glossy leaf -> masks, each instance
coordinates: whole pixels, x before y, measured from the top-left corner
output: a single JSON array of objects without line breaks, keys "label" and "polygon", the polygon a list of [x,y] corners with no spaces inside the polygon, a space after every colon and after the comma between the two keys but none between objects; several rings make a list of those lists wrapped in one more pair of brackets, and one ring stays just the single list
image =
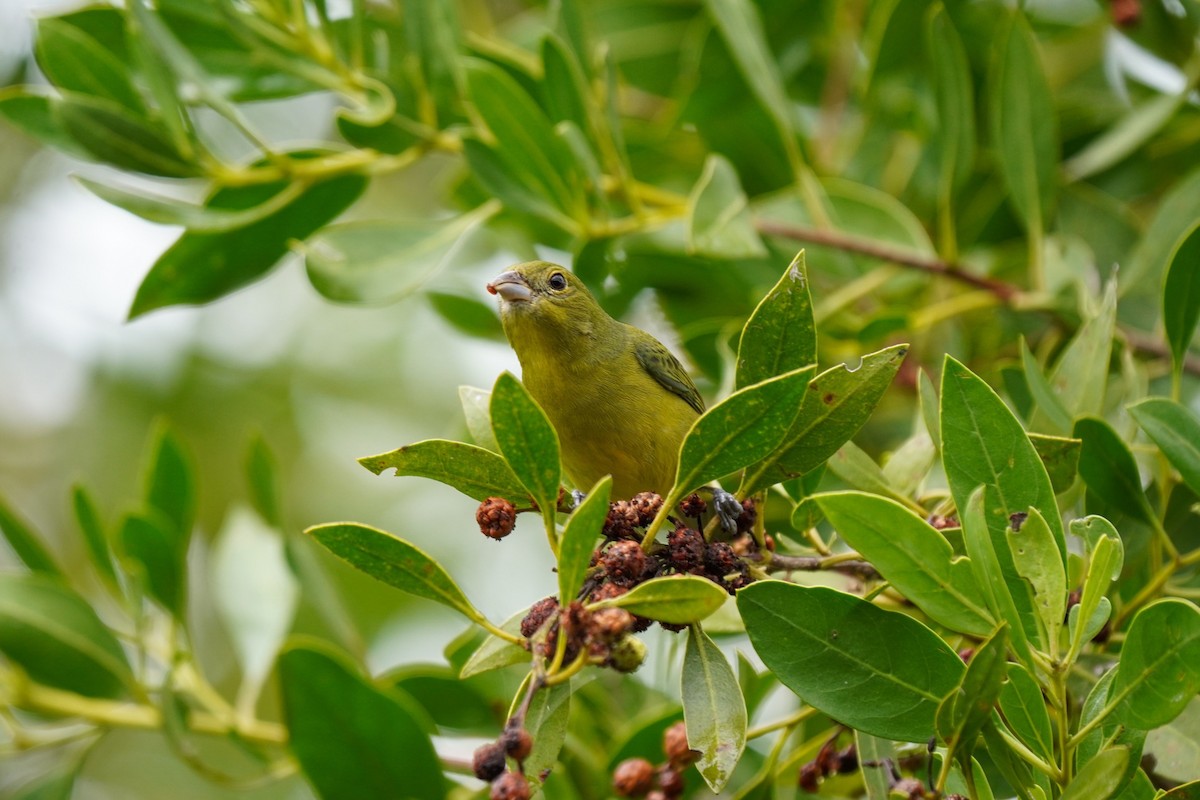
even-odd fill
[{"label": "glossy leaf", "polygon": [[149,507],[157,510],[170,525],[181,549],[186,549],[194,522],[197,504],[194,471],[191,459],[174,433],[165,425],[160,424],[153,434],[145,479],[145,501]]},{"label": "glossy leaf", "polygon": [[1187,100],[1190,88],[1173,94],[1155,95],[1133,105],[1111,126],[1064,162],[1063,169],[1067,179],[1075,181],[1082,180],[1115,166],[1147,143],[1171,120]]},{"label": "glossy leaf", "polygon": [[689,747],[700,752],[696,767],[712,790],[718,793],[725,786],[740,758],[746,742],[747,713],[739,685],[726,658],[708,636],[695,624],[689,630],[680,679],[680,690]]},{"label": "glossy leaf", "polygon": [[1053,99],[1043,70],[1036,43],[1022,12],[1017,11],[1000,35],[991,81],[990,114],[992,143],[997,153],[1001,172],[1009,191],[1009,200],[1028,230],[1042,230],[1054,203],[1057,182],[1058,134]]},{"label": "glossy leaf", "polygon": [[578,60],[560,36],[548,32],[542,40],[541,55],[543,67],[542,98],[551,122],[572,121],[580,131],[585,133],[591,129],[588,106],[591,101],[588,95],[587,84]]},{"label": "glossy leaf", "polygon": [[377,475],[394,468],[397,476],[413,476],[429,478],[450,486],[476,500],[482,501],[490,497],[502,497],[516,504],[524,504],[530,495],[503,458],[491,451],[469,444],[447,440],[427,440],[408,445],[386,453],[360,458],[359,463]]},{"label": "glossy leaf", "polygon": [[[1109,281],[1099,309],[1080,327],[1063,352],[1048,380],[1053,394],[1074,418],[1086,415],[1098,415],[1102,414],[1115,327],[1117,299],[1115,281]],[[1034,423],[1039,422],[1039,416],[1034,414]]]},{"label": "glossy leaf", "polygon": [[[337,216],[357,199],[367,184],[367,179],[359,175],[345,175],[312,185],[297,198],[278,211],[249,225],[220,233],[186,232],[159,257],[139,288],[129,314],[132,319],[159,308],[173,305],[207,303],[261,278],[287,253],[290,242],[305,239]],[[287,184],[275,184],[218,190],[206,203],[206,208],[235,211],[258,207],[287,188]]]},{"label": "glossy leaf", "polygon": [[543,411],[524,386],[508,371],[499,376],[494,385],[489,406],[493,432],[501,453],[515,474],[544,513],[551,516],[556,508],[561,477],[560,451],[557,434]]},{"label": "glossy leaf", "polygon": [[[76,522],[92,562],[101,578],[115,588],[117,580],[113,564],[113,557],[107,534],[90,493],[82,485],[77,485],[72,488],[72,506]],[[0,503],[0,514],[4,513],[2,503]],[[0,519],[0,529],[4,522]]]},{"label": "glossy leaf", "polygon": [[462,33],[456,5],[452,3],[430,3],[423,0],[404,0],[402,4],[406,52],[422,72],[424,88],[431,94],[443,124],[453,112],[462,94],[463,76],[463,60],[460,52]]},{"label": "glossy leaf", "polygon": [[76,25],[52,17],[39,20],[36,50],[39,66],[56,87],[113,101],[136,115],[144,113],[145,107],[141,97],[133,85],[127,68],[118,58]]},{"label": "glossy leaf", "polygon": [[1176,374],[1181,373],[1186,356],[1200,320],[1200,223],[1176,243],[1168,264],[1163,295],[1163,320]]},{"label": "glossy leaf", "polygon": [[883,496],[902,503],[908,499],[891,486],[879,465],[866,453],[850,440],[840,448],[827,462],[829,470],[852,488],[873,494]]},{"label": "glossy leaf", "polygon": [[414,545],[379,529],[355,523],[327,523],[307,528],[306,533],[331,552],[352,566],[378,580],[404,592],[429,599],[456,610],[474,620],[480,616],[458,586],[440,564]]},{"label": "glossy leaf", "polygon": [[1079,473],[1090,491],[1124,513],[1149,525],[1157,525],[1157,517],[1144,492],[1137,464],[1127,445],[1110,425],[1101,418],[1086,417],[1076,421],[1073,436],[1082,441],[1079,468]]},{"label": "glossy leaf", "polygon": [[491,395],[490,391],[464,385],[459,387],[458,393],[468,431],[478,445],[494,453],[499,451],[491,426],[490,412],[489,408]]},{"label": "glossy leaf", "polygon": [[1072,416],[1063,403],[1063,401],[1051,386],[1029,349],[1024,339],[1021,339],[1021,355],[1022,371],[1030,392],[1037,405],[1037,410],[1048,425],[1047,430],[1057,434],[1068,434],[1072,428]]},{"label": "glossy leaf", "polygon": [[537,775],[554,766],[566,740],[571,704],[571,687],[567,684],[559,684],[540,691],[534,696],[526,716],[526,728],[533,740],[533,749],[524,764],[531,775]]},{"label": "glossy leaf", "polygon": [[927,372],[921,368],[919,375],[919,392],[921,413],[928,432],[937,450],[941,450],[940,427],[940,403],[938,397],[937,390]]},{"label": "glossy leaf", "polygon": [[1113,526],[1104,518],[1092,516],[1072,522],[1071,531],[1088,540],[1088,564],[1081,591],[1079,604],[1071,609],[1070,632],[1072,652],[1077,652],[1086,640],[1086,632],[1090,622],[1102,606],[1108,604],[1105,595],[1111,582],[1119,577],[1123,560],[1122,542]]},{"label": "glossy leaf", "polygon": [[577,597],[589,567],[589,563],[608,513],[612,482],[611,476],[605,476],[590,490],[585,498],[572,512],[564,528],[560,541],[557,565],[560,605],[564,607]]},{"label": "glossy leaf", "polygon": [[199,174],[199,167],[175,147],[166,130],[112,101],[76,93],[65,93],[56,107],[65,131],[96,159],[121,169],[162,177],[191,177]]},{"label": "glossy leaf", "polygon": [[754,228],[746,196],[740,184],[736,170],[728,160],[719,155],[709,154],[700,177],[690,195],[688,205],[688,232],[689,252],[707,257],[732,259],[753,258],[766,255],[766,249]]},{"label": "glossy leaf", "polygon": [[863,357],[859,366],[838,365],[816,376],[809,384],[798,413],[779,446],[749,470],[740,491],[744,495],[752,494],[784,479],[801,475],[815,468],[828,459],[853,437],[867,421],[895,376],[908,351],[908,345],[892,346]]},{"label": "glossy leaf", "polygon": [[419,289],[452,260],[466,238],[498,210],[500,206],[494,202],[485,204],[470,212],[450,219],[409,221],[395,220],[352,222],[328,226],[300,247],[311,284],[325,297],[336,302],[360,304],[387,304],[407,296]]},{"label": "glossy leaf", "polygon": [[1192,411],[1178,403],[1164,398],[1149,398],[1131,406],[1127,409],[1139,425],[1179,472],[1184,482],[1195,492],[1200,493],[1200,422]]},{"label": "glossy leaf", "polygon": [[90,697],[119,697],[135,684],[125,653],[109,629],[103,624],[89,604],[75,592],[48,576],[2,574],[0,578],[0,650],[10,662],[21,667],[34,681]]},{"label": "glossy leaf", "polygon": [[[979,584],[994,615],[1008,624],[1010,641],[1014,650],[1026,666],[1032,665],[1032,656],[1029,647],[1029,639],[1035,636],[1038,631],[1036,613],[1032,607],[1032,599],[1025,583],[1016,578],[1015,567],[1009,566],[1013,580],[1003,571],[996,549],[1003,547],[1011,562],[1011,555],[1007,546],[1007,537],[995,538],[990,530],[985,509],[995,502],[988,497],[993,491],[981,485],[970,496],[966,504],[959,509],[965,548]],[[1018,606],[1014,594],[1022,598],[1022,605]]]},{"label": "glossy leaf", "polygon": [[515,167],[506,161],[503,151],[471,136],[463,136],[463,152],[472,177],[488,195],[501,201],[506,208],[532,215],[548,222],[569,233],[578,233],[579,224],[558,206],[553,198],[548,197],[539,191],[536,183],[525,174],[526,168],[522,166]]},{"label": "glossy leaf", "polygon": [[877,569],[884,578],[909,600],[937,622],[953,630],[977,636],[986,636],[995,628],[995,622],[987,607],[968,560],[954,555],[951,545],[942,534],[909,509],[887,498],[860,492],[838,492],[816,495],[817,502],[839,535]]},{"label": "glossy leaf", "polygon": [[[1118,776],[1118,787],[1128,782],[1136,770],[1145,742],[1146,732],[1128,727],[1112,716],[1103,720],[1080,740],[1075,753],[1075,766],[1080,770],[1101,754],[1104,749],[1116,746],[1121,746],[1130,749],[1130,760],[1121,776]],[[1083,702],[1079,715],[1079,727],[1093,723],[1106,709],[1112,696],[1114,680],[1117,674],[1117,669],[1109,669],[1097,681]]]},{"label": "glossy leaf", "polygon": [[495,308],[494,304],[482,302],[474,297],[455,293],[427,290],[424,294],[433,309],[448,323],[459,332],[475,337],[497,341],[505,341],[505,336]]},{"label": "glossy leaf", "polygon": [[1054,741],[1051,723],[1041,688],[1025,667],[1011,662],[1007,667],[1007,680],[1001,688],[999,699],[999,708],[1010,728],[1017,738],[1038,755],[1049,762],[1054,759]]},{"label": "glossy leaf", "polygon": [[122,522],[118,537],[120,551],[126,563],[125,570],[134,569],[149,595],[180,622],[186,617],[187,587],[187,543],[181,539],[171,522],[160,512],[129,514]]},{"label": "glossy leaf", "polygon": [[939,132],[939,188],[940,202],[949,204],[956,189],[962,186],[971,173],[975,157],[974,96],[970,67],[962,41],[949,15],[943,8],[933,7],[929,12],[925,33],[931,58],[934,92],[941,128]]},{"label": "glossy leaf", "polygon": [[767,456],[782,443],[797,416],[815,366],[808,366],[739,390],[711,408],[695,422],[682,444],[673,494],[676,500],[707,482],[734,472]]},{"label": "glossy leaf", "polygon": [[1118,718],[1131,727],[1147,730],[1166,724],[1176,717],[1200,689],[1200,610],[1193,604],[1179,599],[1163,599],[1142,608],[1134,617],[1128,629],[1109,702],[1116,705]]},{"label": "glossy leaf", "polygon": [[401,786],[405,797],[443,800],[448,789],[429,735],[432,727],[419,705],[399,692],[380,690],[362,677],[359,671],[342,656],[323,645],[305,643],[291,646],[279,658],[279,680],[290,747],[321,800],[365,800],[395,798]]},{"label": "glossy leaf", "polygon": [[378,683],[383,687],[394,687],[418,703],[432,721],[440,728],[448,728],[480,734],[493,734],[497,723],[497,713],[490,699],[472,684],[460,680],[452,668],[444,666],[418,664],[403,666],[380,677]]},{"label": "glossy leaf", "polygon": [[[463,680],[479,674],[519,663],[530,663],[531,653],[520,646],[494,635],[489,634],[472,653],[460,670],[459,679]],[[528,613],[529,609],[525,608],[514,614],[500,626],[502,630],[519,636],[522,621]]]},{"label": "glossy leaf", "polygon": [[823,587],[804,587],[776,581],[759,581],[738,592],[738,606],[754,648],[770,670],[803,700],[846,725],[883,738],[924,743],[934,733],[934,715],[941,699],[958,685],[965,668],[955,652],[934,633],[909,616],[879,608],[856,597]]},{"label": "glossy leaf", "polygon": [[57,108],[61,101],[58,97],[45,94],[36,87],[24,86],[13,86],[0,89],[0,117],[21,131],[40,142],[54,147],[61,151],[82,159],[92,159],[90,153],[82,147],[66,129],[57,113]]},{"label": "glossy leaf", "polygon": [[938,735],[957,756],[961,757],[970,755],[981,730],[990,720],[1006,674],[1006,627],[1002,626],[976,649],[958,686],[943,698],[937,710],[936,723]]},{"label": "glossy leaf", "polygon": [[23,519],[0,496],[0,533],[8,543],[21,562],[35,572],[56,576],[62,576],[62,570],[45,546],[40,537],[27,522]]},{"label": "glossy leaf", "polygon": [[1058,654],[1058,639],[1066,612],[1067,580],[1063,562],[1052,534],[1045,520],[1037,509],[1031,507],[1024,521],[1010,526],[1007,534],[1009,547],[1017,573],[1030,584],[1034,607],[1042,624],[1043,638],[1052,656]]},{"label": "glossy leaf", "polygon": [[778,282],[759,303],[744,326],[739,339],[735,384],[739,388],[760,382],[783,373],[817,363],[817,340],[804,251],[800,250]]},{"label": "glossy leaf", "polygon": [[1056,495],[1064,492],[1071,488],[1078,473],[1078,467],[1082,446],[1081,441],[1074,438],[1051,436],[1030,433],[1029,438],[1047,473],[1053,490]]},{"label": "glossy leaf", "polygon": [[1130,762],[1130,750],[1126,747],[1115,747],[1103,751],[1083,767],[1060,796],[1060,800],[1108,800],[1116,795],[1121,787],[1121,780]]},{"label": "glossy leaf", "polygon": [[689,624],[701,621],[720,609],[728,597],[728,593],[714,582],[702,577],[682,574],[655,578],[639,584],[627,593],[597,604],[604,607],[621,607],[637,615],[674,624]]},{"label": "glossy leaf", "polygon": [[1200,216],[1200,168],[1195,168],[1179,179],[1161,199],[1156,212],[1145,229],[1131,254],[1128,272],[1122,269],[1122,284],[1126,289],[1126,294],[1132,288],[1151,286],[1156,290],[1161,284],[1163,272],[1171,262],[1172,253],[1180,241],[1195,225]]}]

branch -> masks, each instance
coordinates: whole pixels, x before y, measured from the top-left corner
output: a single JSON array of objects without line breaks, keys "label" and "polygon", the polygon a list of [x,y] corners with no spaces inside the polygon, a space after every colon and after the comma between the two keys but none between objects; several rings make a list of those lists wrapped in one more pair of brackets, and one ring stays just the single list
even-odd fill
[{"label": "branch", "polygon": [[818,571],[829,570],[839,572],[866,580],[877,580],[881,576],[870,563],[860,560],[844,560],[838,557],[808,556],[793,556],[773,554],[764,569],[769,572]]}]

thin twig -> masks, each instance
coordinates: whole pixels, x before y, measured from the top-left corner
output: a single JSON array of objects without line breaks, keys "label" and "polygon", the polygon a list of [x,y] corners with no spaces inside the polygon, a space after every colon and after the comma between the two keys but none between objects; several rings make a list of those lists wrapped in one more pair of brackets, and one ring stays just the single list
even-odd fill
[{"label": "thin twig", "polygon": [[814,571],[836,571],[866,580],[874,580],[880,577],[878,573],[870,563],[860,560],[839,560],[821,556],[795,556],[772,554],[766,569],[770,572]]}]

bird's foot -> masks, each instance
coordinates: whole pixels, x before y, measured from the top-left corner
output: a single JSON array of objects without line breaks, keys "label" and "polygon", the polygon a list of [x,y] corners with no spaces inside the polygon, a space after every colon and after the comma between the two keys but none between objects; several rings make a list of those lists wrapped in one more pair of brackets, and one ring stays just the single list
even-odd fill
[{"label": "bird's foot", "polygon": [[585,498],[586,497],[586,493],[578,489],[571,490],[572,503],[571,508],[572,511],[579,507]]},{"label": "bird's foot", "polygon": [[736,531],[738,520],[743,512],[742,504],[734,495],[719,488],[713,488],[713,504],[722,528],[729,533]]}]

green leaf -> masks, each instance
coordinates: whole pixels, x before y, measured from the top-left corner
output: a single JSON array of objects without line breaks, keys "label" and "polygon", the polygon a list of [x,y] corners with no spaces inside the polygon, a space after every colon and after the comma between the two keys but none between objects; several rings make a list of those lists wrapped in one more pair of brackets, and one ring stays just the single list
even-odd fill
[{"label": "green leaf", "polygon": [[800,250],[778,282],[759,303],[742,329],[738,347],[735,386],[741,388],[817,362],[817,341],[804,250]]},{"label": "green leaf", "polygon": [[889,800],[890,787],[894,782],[894,778],[888,765],[894,761],[895,750],[891,741],[881,738],[872,736],[861,731],[854,731],[855,743],[858,751],[860,767],[866,800]]},{"label": "green leaf", "polygon": [[79,158],[88,159],[93,158],[73,137],[65,128],[56,110],[61,100],[55,96],[48,96],[41,87],[27,86],[12,86],[0,89],[0,116],[19,130],[42,143],[52,146],[63,152]]},{"label": "green leaf", "polygon": [[502,457],[491,451],[469,444],[446,440],[427,440],[401,447],[386,453],[360,458],[359,463],[377,475],[388,469],[396,469],[396,476],[415,476],[433,479],[450,486],[479,502],[493,496],[504,498],[519,506],[529,498],[529,494],[520,480]]},{"label": "green leaf", "polygon": [[526,715],[525,725],[533,740],[533,748],[525,763],[527,774],[536,775],[555,766],[566,739],[570,712],[571,686],[563,682],[535,693]]},{"label": "green leaf", "polygon": [[793,105],[787,96],[776,58],[771,51],[756,6],[749,0],[706,0],[705,7],[744,80],[774,124],[793,167],[798,166],[799,157],[793,128],[788,111]]},{"label": "green leaf", "polygon": [[[1027,585],[1017,577],[1011,559],[1006,536],[996,538],[990,530],[985,510],[995,502],[990,497],[995,491],[981,485],[970,496],[966,504],[959,509],[965,548],[978,581],[988,599],[988,605],[996,617],[1008,623],[1010,640],[1014,650],[1027,667],[1033,662],[1028,639],[1038,631],[1037,620]],[[1009,558],[1009,572],[1003,571],[997,553],[1000,546]],[[1021,607],[1017,605],[1014,594],[1023,600]]]},{"label": "green leaf", "polygon": [[609,510],[609,500],[612,482],[611,476],[605,476],[593,487],[582,502],[572,512],[564,528],[560,541],[557,566],[560,604],[564,608],[577,597],[589,567],[589,563]]},{"label": "green leaf", "polygon": [[935,711],[942,698],[958,685],[965,667],[951,647],[922,624],[904,614],[883,610],[857,597],[823,587],[806,587],[769,580],[755,582],[738,593],[738,605],[753,646],[768,668],[801,699],[844,724],[873,735],[901,741],[924,742],[933,735]]},{"label": "green leaf", "polygon": [[62,576],[62,570],[46,548],[38,534],[0,497],[0,532],[21,562],[35,572],[53,576]]},{"label": "green leaf", "polygon": [[255,435],[251,440],[244,462],[251,504],[261,517],[272,526],[282,527],[282,512],[278,474],[278,464],[274,455],[261,435]]},{"label": "green leaf", "polygon": [[1082,441],[1079,468],[1079,473],[1090,491],[1124,513],[1151,526],[1157,526],[1158,519],[1144,492],[1137,464],[1131,451],[1114,429],[1101,418],[1086,417],[1076,421],[1073,436]]},{"label": "green leaf", "polygon": [[1154,787],[1150,786],[1153,793],[1150,796],[1156,800],[1200,800],[1200,781],[1193,781],[1186,784],[1178,786],[1161,795],[1154,791]]},{"label": "green leaf", "polygon": [[1158,203],[1157,210],[1132,252],[1128,271],[1122,268],[1122,280],[1127,292],[1140,288],[1157,290],[1162,280],[1161,275],[1171,262],[1172,253],[1183,238],[1195,225],[1200,216],[1200,168],[1196,168],[1177,181]]},{"label": "green leaf", "polygon": [[[114,568],[110,544],[98,511],[90,494],[83,486],[77,485],[72,488],[72,506],[75,518],[92,562],[101,578],[113,588],[118,584]],[[0,516],[4,513],[0,502]],[[0,528],[5,527],[0,519]]]},{"label": "green leaf", "polygon": [[1001,688],[999,699],[999,708],[1012,732],[1037,755],[1051,763],[1054,758],[1054,743],[1051,723],[1041,688],[1026,668],[1019,664],[1011,663],[1007,665],[1007,681]]},{"label": "green leaf", "polygon": [[527,176],[523,167],[513,167],[506,162],[503,151],[489,145],[470,135],[462,138],[463,151],[472,179],[476,181],[487,195],[499,199],[506,208],[535,216],[571,234],[580,233],[580,225],[559,208],[553,199],[540,194],[533,180]]},{"label": "green leaf", "polygon": [[[1128,727],[1112,715],[1103,720],[1080,740],[1075,752],[1075,767],[1080,771],[1105,749],[1114,746],[1123,746],[1130,749],[1130,761],[1117,784],[1122,785],[1128,782],[1137,771],[1147,732]],[[1117,675],[1117,669],[1113,668],[1104,673],[1089,692],[1081,707],[1078,726],[1082,727],[1092,723],[1109,708],[1109,702],[1112,697],[1114,680]]]},{"label": "green leaf", "polygon": [[1052,657],[1058,654],[1058,640],[1066,611],[1067,591],[1066,573],[1062,559],[1048,524],[1036,508],[1030,508],[1027,516],[1020,525],[1013,524],[1007,531],[1008,543],[1017,573],[1029,583],[1032,593],[1033,604],[1041,622],[1042,641],[1046,643]]},{"label": "green leaf", "polygon": [[243,209],[228,210],[195,204],[154,193],[130,190],[76,175],[73,179],[101,199],[150,222],[187,227],[192,233],[217,233],[233,230],[258,221],[280,210],[303,193],[304,184],[294,182],[258,205]]},{"label": "green leaf", "polygon": [[989,112],[993,145],[997,153],[1001,173],[1009,191],[1009,198],[1018,216],[1029,230],[1043,230],[1053,205],[1056,191],[1058,160],[1058,136],[1054,102],[1041,63],[1036,43],[1022,12],[1018,11],[1002,32],[991,77],[991,92]]},{"label": "green leaf", "polygon": [[584,133],[591,130],[588,110],[591,103],[581,65],[575,55],[558,35],[548,31],[542,40],[541,55],[543,67],[543,78],[541,84],[543,103],[552,122],[571,121]]},{"label": "green leaf", "polygon": [[145,114],[145,107],[141,97],[132,83],[127,66],[98,42],[77,26],[56,18],[43,18],[38,21],[36,53],[39,66],[53,84],[59,88],[113,101],[138,116]]},{"label": "green leaf", "polygon": [[1200,609],[1185,600],[1163,599],[1142,608],[1134,617],[1127,632],[1109,702],[1116,705],[1117,717],[1130,727],[1148,730],[1167,724],[1177,716],[1200,689]]},{"label": "green leaf", "polygon": [[180,622],[186,619],[187,585],[187,542],[179,537],[173,523],[160,512],[152,511],[148,513],[132,514],[125,517],[119,529],[120,551],[126,562],[126,568],[141,572],[140,577],[149,595]]},{"label": "green leaf", "polygon": [[495,308],[494,304],[482,302],[476,298],[454,293],[428,290],[424,293],[432,307],[441,317],[458,331],[473,337],[501,342],[505,341],[505,336]]},{"label": "green leaf", "polygon": [[163,177],[191,177],[201,174],[199,166],[177,149],[164,128],[112,101],[72,92],[64,92],[56,107],[65,131],[95,158],[120,169]]},{"label": "green leaf", "polygon": [[839,364],[816,376],[809,384],[799,411],[783,439],[775,450],[748,470],[739,492],[745,497],[788,478],[804,474],[827,460],[854,436],[867,421],[895,376],[908,351],[908,346],[901,343],[863,357],[857,368]]},{"label": "green leaf", "polygon": [[1125,773],[1130,761],[1130,749],[1126,747],[1115,747],[1103,751],[1084,766],[1062,793],[1059,800],[1107,800],[1115,796],[1122,786],[1122,777]]},{"label": "green leaf", "polygon": [[[518,645],[490,633],[465,662],[460,670],[459,679],[463,680],[493,670],[520,663],[529,664],[531,657],[529,651]],[[520,636],[521,623],[530,610],[526,608],[514,614],[500,626],[502,630]]]},{"label": "green leaf", "polygon": [[415,664],[402,666],[380,677],[379,682],[383,687],[394,687],[418,703],[432,721],[440,728],[448,728],[480,734],[495,734],[497,712],[490,698],[472,684],[461,681],[451,667],[436,665]]},{"label": "green leaf", "polygon": [[308,528],[305,532],[332,553],[357,569],[382,582],[407,593],[434,601],[458,611],[474,621],[482,617],[441,565],[414,545],[379,529],[356,523],[327,523]]},{"label": "green leaf", "polygon": [[1056,495],[1067,491],[1075,483],[1082,446],[1080,439],[1052,436],[1030,433],[1029,439],[1048,474],[1052,489]]},{"label": "green leaf", "polygon": [[[1073,417],[1088,415],[1100,415],[1103,409],[1116,317],[1116,281],[1109,281],[1100,308],[1080,328],[1064,350],[1048,380],[1053,394]],[[1034,428],[1042,421],[1038,412],[1033,418]]]},{"label": "green leaf", "polygon": [[514,179],[527,185],[570,218],[582,209],[583,200],[577,165],[571,153],[554,134],[552,124],[543,111],[512,77],[494,65],[477,59],[468,59],[466,70],[467,90],[476,109],[498,144],[497,154],[505,172]]},{"label": "green leaf", "polygon": [[949,204],[956,189],[962,186],[971,173],[975,155],[974,99],[971,70],[962,41],[950,17],[941,6],[932,6],[928,14],[925,33],[931,58],[934,92],[940,126],[939,131],[939,190],[940,202]]},{"label": "green leaf", "polygon": [[489,408],[493,431],[501,453],[514,473],[548,519],[552,519],[556,509],[561,477],[560,449],[557,434],[543,411],[524,386],[507,370],[500,375],[494,385]]},{"label": "green leaf", "polygon": [[0,649],[8,660],[20,666],[34,681],[90,697],[119,697],[136,684],[123,649],[87,602],[73,591],[48,576],[1,574],[0,579]]},{"label": "green leaf", "polygon": [[907,498],[890,485],[882,470],[867,453],[850,441],[841,447],[827,462],[830,471],[852,488],[876,495],[887,497],[902,503],[906,502]]},{"label": "green leaf", "polygon": [[942,699],[937,710],[936,723],[938,734],[954,754],[960,758],[970,755],[981,730],[990,720],[1006,674],[1006,626],[1002,625],[976,649],[958,685]]},{"label": "green leaf", "polygon": [[1183,480],[1193,492],[1200,493],[1200,422],[1192,411],[1178,403],[1164,398],[1150,398],[1128,407],[1130,414],[1180,474]]},{"label": "green leaf", "polygon": [[995,627],[995,621],[987,608],[969,561],[954,555],[952,547],[942,534],[909,509],[887,498],[860,492],[837,492],[817,495],[815,499],[840,536],[866,559],[902,594],[935,621],[953,630],[977,636],[987,636]]},{"label": "green leaf", "polygon": [[718,154],[709,154],[700,177],[692,191],[688,203],[688,253],[714,258],[735,259],[763,257],[767,251],[754,227],[747,200],[735,169],[728,160]]},{"label": "green leaf", "polygon": [[1163,321],[1176,375],[1180,375],[1200,318],[1200,222],[1178,241],[1169,259],[1163,294]]},{"label": "green leaf", "polygon": [[499,203],[488,202],[465,214],[450,219],[407,221],[400,220],[358,221],[328,226],[300,247],[311,284],[326,298],[338,302],[361,304],[384,304],[394,302],[418,290],[451,261],[468,236],[499,210]]},{"label": "green leaf", "polygon": [[720,792],[729,780],[746,744],[747,713],[739,684],[726,658],[708,636],[695,624],[689,630],[680,680],[680,692],[689,747],[700,752],[696,767],[713,792]]},{"label": "green leaf", "polygon": [[932,439],[925,431],[922,426],[887,456],[887,460],[881,471],[884,478],[895,490],[898,494],[908,497],[917,496],[938,458]]},{"label": "green leaf", "polygon": [[[366,187],[367,179],[360,175],[343,175],[311,186],[298,197],[276,212],[251,224],[221,233],[185,232],[155,263],[139,288],[129,314],[131,320],[156,309],[173,305],[207,303],[255,281],[268,272],[288,251],[289,243],[307,238],[351,205]],[[258,207],[289,187],[286,182],[255,186],[218,189],[206,202],[205,208],[228,211],[238,211]]]},{"label": "green leaf", "polygon": [[145,505],[160,512],[178,541],[180,548],[185,550],[190,537],[196,513],[196,495],[194,471],[190,458],[177,438],[165,424],[160,424],[152,435],[150,450],[144,481]]},{"label": "green leaf", "polygon": [[465,385],[459,387],[458,393],[464,416],[469,433],[478,445],[494,453],[500,451],[491,428],[490,409],[491,391]]},{"label": "green leaf", "polygon": [[358,669],[339,653],[315,642],[291,645],[279,657],[279,680],[290,747],[304,772],[322,800],[392,800],[400,790],[406,798],[444,800],[447,790],[437,754],[429,737],[432,726],[420,706],[400,692],[380,690],[362,677]]},{"label": "green leaf", "polygon": [[1122,568],[1123,556],[1122,542],[1115,528],[1104,517],[1091,516],[1071,522],[1071,532],[1088,542],[1088,564],[1081,591],[1079,604],[1071,609],[1070,632],[1072,652],[1077,653],[1087,638],[1089,624],[1099,610],[1108,603],[1105,595],[1111,582],[1119,577]]},{"label": "green leaf", "polygon": [[1028,347],[1023,337],[1020,343],[1022,371],[1030,392],[1037,405],[1037,410],[1048,425],[1048,430],[1057,434],[1068,434],[1072,428],[1072,416],[1063,403],[1061,398],[1051,386]]},{"label": "green leaf", "polygon": [[[1026,623],[1005,617],[1012,627],[1009,633],[1016,646],[1022,641],[1021,631],[1036,631],[1036,617],[1027,588],[1016,572],[1005,535],[1012,514],[1025,512],[1031,507],[1037,508],[1048,524],[1061,558],[1065,564],[1065,544],[1060,515],[1047,472],[1020,423],[990,387],[956,360],[947,356],[943,370],[940,417],[944,467],[954,500],[961,514],[974,490],[980,486],[988,487],[985,517],[998,572],[994,576],[1006,581],[1020,618]],[[968,550],[973,563],[977,557]]]},{"label": "green leaf", "polygon": [[807,366],[738,390],[711,408],[694,423],[682,444],[672,496],[672,502],[710,481],[734,472],[766,457],[779,446],[795,421],[815,366]]},{"label": "green leaf", "polygon": [[462,96],[463,74],[463,62],[461,54],[461,33],[456,3],[430,3],[423,0],[403,0],[403,28],[407,47],[405,53],[421,71],[423,78],[423,88],[429,92],[439,113],[439,123],[446,124],[459,104],[457,99]]},{"label": "green leaf", "polygon": [[619,607],[637,615],[673,624],[693,624],[705,619],[723,606],[728,596],[727,592],[713,581],[697,576],[681,574],[654,578],[639,584],[624,595],[595,604],[599,607]]},{"label": "green leaf", "polygon": [[919,374],[919,392],[921,413],[927,429],[936,449],[941,451],[940,424],[940,403],[938,397],[937,390],[927,372],[922,368]]}]

